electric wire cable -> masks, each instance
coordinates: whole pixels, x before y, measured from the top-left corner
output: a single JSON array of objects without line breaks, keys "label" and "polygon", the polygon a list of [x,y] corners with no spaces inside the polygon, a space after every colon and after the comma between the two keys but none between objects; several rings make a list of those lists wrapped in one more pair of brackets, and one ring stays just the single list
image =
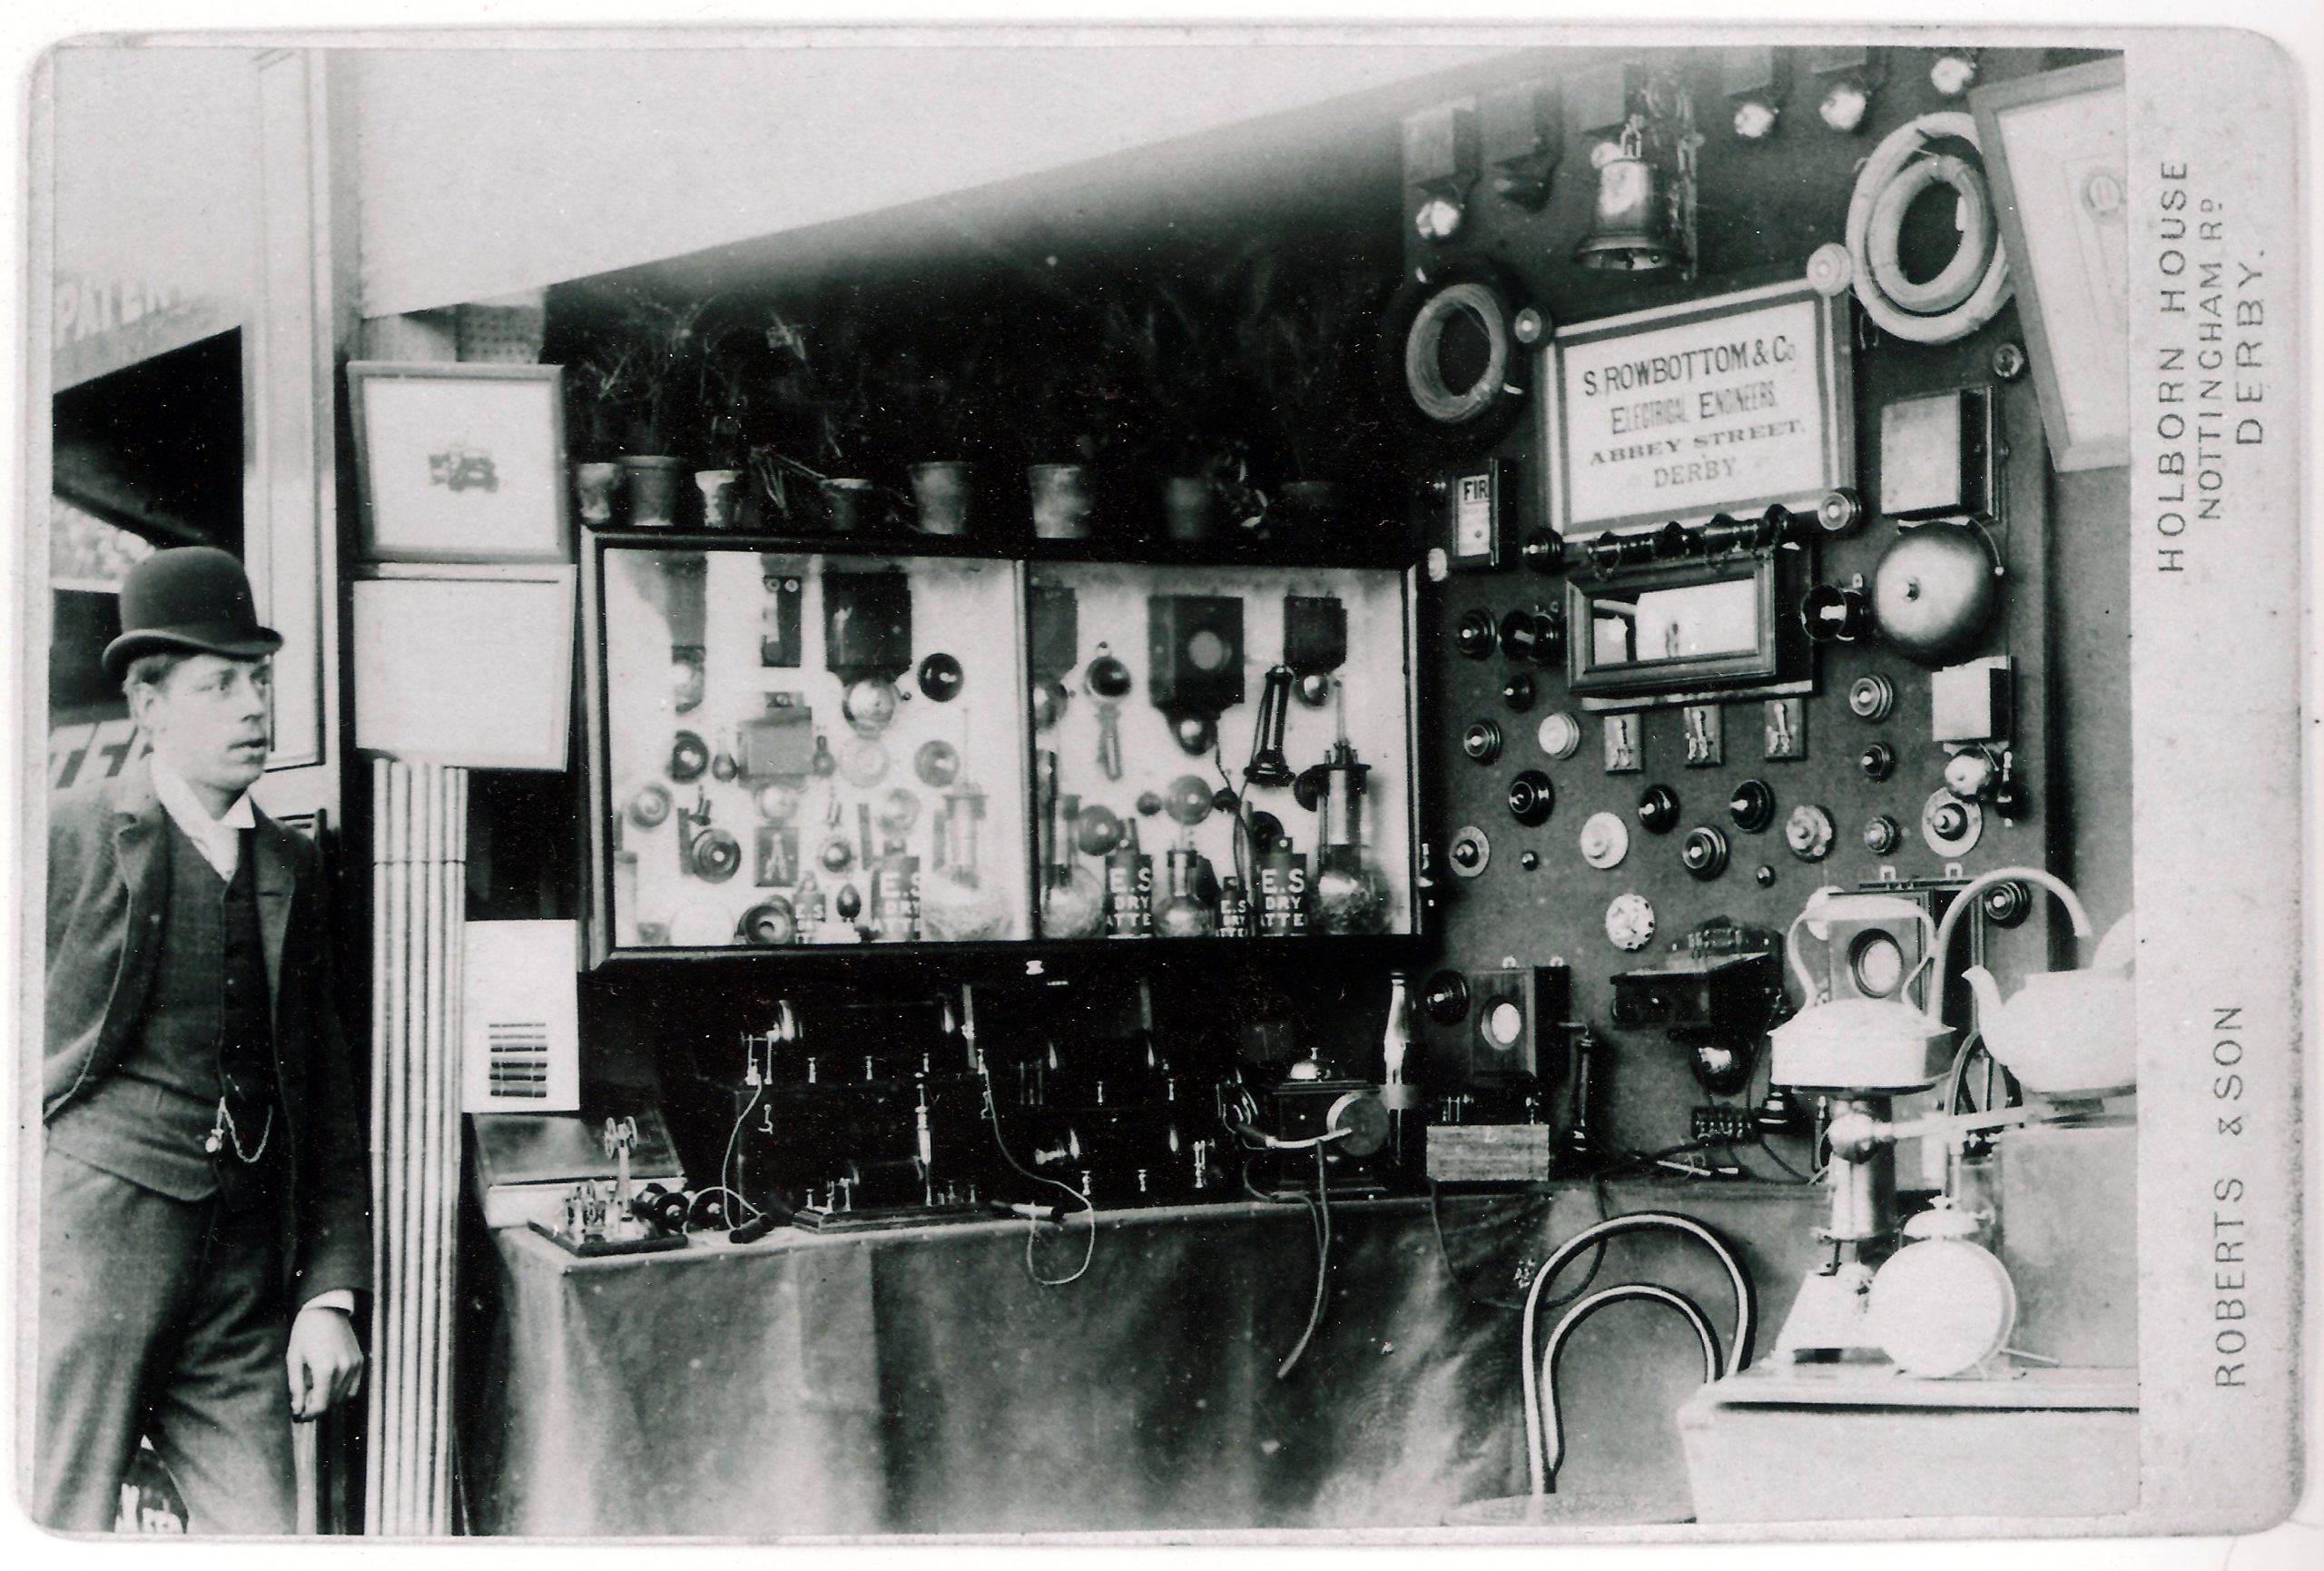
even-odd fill
[{"label": "electric wire cable", "polygon": [[1429,1213],[1440,1260],[1447,1275],[1472,1304],[1512,1311],[1520,1310],[1522,1306],[1521,1301],[1498,1298],[1481,1292],[1465,1279],[1452,1262],[1443,1227],[1440,1200],[1441,1183],[1432,1177],[1428,1185]]},{"label": "electric wire cable", "polygon": [[719,1183],[704,1192],[724,1192],[742,1205],[751,1215],[737,1220],[746,1223],[758,1218],[763,1213],[734,1187],[737,1175],[734,1167],[741,1131],[765,1094],[767,1082],[763,1077],[753,1091],[753,1096],[734,1120],[718,1172]]},{"label": "electric wire cable", "polygon": [[[1801,1184],[1811,1184],[1816,1181],[1814,1175],[1801,1172],[1777,1151],[1762,1133],[1756,1138],[1752,1143],[1779,1167],[1790,1175],[1790,1181]],[[1734,1156],[1733,1147],[1729,1146],[1729,1154]]]},{"label": "electric wire cable", "polygon": [[1321,1322],[1327,1297],[1332,1233],[1324,1151],[1320,1142],[1314,1146],[1316,1166],[1316,1192],[1312,1202],[1318,1225],[1315,1289],[1308,1320],[1295,1346],[1279,1364],[1276,1372],[1277,1380],[1285,1380],[1303,1357]]},{"label": "electric wire cable", "polygon": [[[1088,1195],[1059,1180],[1033,1172],[1018,1161],[1004,1140],[989,1069],[981,1054],[978,1057],[977,1069],[982,1087],[983,1110],[998,1151],[1009,1167],[1025,1179],[1063,1191],[1078,1202],[1089,1224],[1082,1262],[1068,1275],[1059,1278],[1044,1277],[1035,1263],[1035,1244],[1041,1226],[1038,1218],[1028,1218],[1025,1263],[1027,1273],[1036,1284],[1047,1288],[1068,1286],[1086,1274],[1093,1260],[1097,1230],[1096,1209]],[[1061,1229],[1066,1225],[1061,1220],[1057,1225]]]}]

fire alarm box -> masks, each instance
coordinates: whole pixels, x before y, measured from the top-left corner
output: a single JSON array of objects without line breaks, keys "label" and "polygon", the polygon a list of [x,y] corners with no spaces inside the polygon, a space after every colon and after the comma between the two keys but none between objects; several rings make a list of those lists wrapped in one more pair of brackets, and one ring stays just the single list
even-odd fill
[{"label": "fire alarm box", "polygon": [[1489,570],[1503,565],[1504,542],[1512,532],[1507,526],[1507,513],[1513,501],[1512,465],[1495,458],[1443,478],[1445,551],[1449,565],[1455,569]]}]

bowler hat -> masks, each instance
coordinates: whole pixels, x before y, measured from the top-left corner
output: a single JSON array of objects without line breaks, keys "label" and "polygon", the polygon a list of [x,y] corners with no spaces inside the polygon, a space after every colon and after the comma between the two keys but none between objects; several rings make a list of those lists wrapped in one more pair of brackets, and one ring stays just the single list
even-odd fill
[{"label": "bowler hat", "polygon": [[101,661],[108,675],[118,681],[131,661],[144,654],[164,651],[201,652],[251,660],[272,653],[281,646],[282,637],[258,622],[249,581],[241,561],[222,548],[198,546],[161,550],[131,568],[119,596],[123,631],[105,649]]}]

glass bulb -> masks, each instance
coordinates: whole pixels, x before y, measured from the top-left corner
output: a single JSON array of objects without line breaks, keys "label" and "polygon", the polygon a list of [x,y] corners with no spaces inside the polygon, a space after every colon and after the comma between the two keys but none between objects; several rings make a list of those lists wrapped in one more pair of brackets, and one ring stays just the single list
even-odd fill
[{"label": "glass bulb", "polygon": [[1939,55],[1930,67],[1931,84],[1940,95],[1949,98],[1960,97],[1974,84],[1978,74],[1977,63],[1974,57],[1965,54],[1948,52]]},{"label": "glass bulb", "polygon": [[1748,141],[1763,141],[1773,133],[1778,114],[1773,106],[1758,99],[1748,99],[1736,106],[1733,122],[1735,134],[1740,139]]},{"label": "glass bulb", "polygon": [[1863,86],[1853,82],[1844,81],[1833,84],[1827,91],[1819,107],[1820,117],[1830,129],[1840,133],[1853,133],[1862,123],[1868,109],[1868,94]]}]

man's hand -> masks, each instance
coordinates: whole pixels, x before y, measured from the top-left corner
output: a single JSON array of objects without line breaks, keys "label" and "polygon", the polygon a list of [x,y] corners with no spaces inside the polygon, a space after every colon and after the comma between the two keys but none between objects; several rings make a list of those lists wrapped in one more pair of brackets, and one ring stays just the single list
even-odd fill
[{"label": "man's hand", "polygon": [[301,1421],[319,1418],[326,1409],[353,1396],[359,1388],[364,1360],[350,1316],[340,1309],[311,1302],[298,1312],[290,1334],[287,1360],[292,1417]]}]

